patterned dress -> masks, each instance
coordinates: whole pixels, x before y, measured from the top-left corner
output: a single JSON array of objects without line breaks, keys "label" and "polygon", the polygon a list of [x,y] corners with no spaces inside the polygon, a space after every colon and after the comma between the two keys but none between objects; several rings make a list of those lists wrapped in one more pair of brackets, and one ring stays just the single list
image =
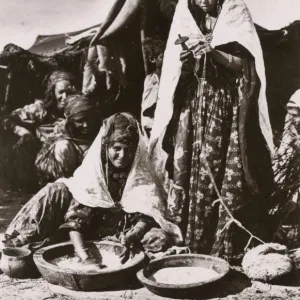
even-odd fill
[{"label": "patterned dress", "polygon": [[120,234],[125,232],[134,226],[137,222],[141,221],[149,225],[145,228],[147,232],[155,223],[152,218],[146,216],[138,213],[132,214],[125,213],[118,204],[121,199],[124,188],[130,171],[130,167],[126,169],[119,169],[114,167],[110,162],[106,163],[105,151],[103,150],[101,154],[102,160],[107,167],[108,185],[108,189],[112,198],[115,202],[115,206],[111,209],[93,208],[83,205],[73,199],[67,212],[65,218],[65,223],[60,227],[63,228],[71,229],[83,232],[91,236],[89,232],[91,228],[97,228],[95,232],[92,233],[92,236],[100,238],[115,236],[115,238],[119,238]]},{"label": "patterned dress", "polygon": [[[25,106],[14,111],[9,115],[4,117],[2,122],[5,130],[13,130],[18,125],[23,127],[27,130],[35,135],[37,138],[15,150],[12,158],[11,164],[16,171],[13,175],[24,173],[20,176],[15,176],[15,180],[24,181],[25,186],[28,181],[38,182],[41,187],[48,183],[56,180],[62,177],[70,177],[79,165],[80,165],[92,142],[91,138],[84,139],[80,140],[72,137],[66,129],[66,119],[60,118],[56,116],[46,109],[44,104],[41,100],[37,100],[33,103]],[[27,180],[28,173],[32,174],[31,178]],[[9,152],[11,147],[7,145]]]},{"label": "patterned dress", "polygon": [[[35,190],[37,186],[36,184],[39,180],[40,174],[37,174],[35,166],[36,157],[43,155],[44,151],[40,152],[41,149],[46,147],[44,145],[58,136],[61,136],[65,125],[65,120],[55,115],[45,108],[44,102],[40,100],[36,100],[35,102],[15,110],[8,115],[4,116],[2,120],[2,125],[5,130],[2,135],[4,156],[3,162],[4,161],[1,172],[3,177],[7,176],[10,183],[17,187],[26,188],[32,188]],[[32,134],[35,138],[22,144],[21,146],[16,149],[13,148],[20,137],[14,134],[19,130],[18,127],[25,131]],[[43,182],[50,182],[47,180],[43,180]],[[55,177],[56,179],[60,177]]]},{"label": "patterned dress", "polygon": [[[244,207],[247,201],[245,197],[245,182],[240,149],[238,131],[240,97],[239,90],[242,79],[242,73],[236,73],[208,59],[205,66],[202,58],[198,82],[194,76],[189,75],[181,80],[177,89],[174,102],[175,110],[174,118],[167,131],[167,135],[172,136],[171,142],[174,146],[173,153],[173,161],[168,161],[167,166],[173,179],[173,185],[169,194],[169,203],[170,217],[180,224],[185,235],[185,243],[195,253],[212,253],[220,256],[229,257],[233,256],[233,226],[225,226],[230,219],[228,214],[221,205],[214,202],[219,199],[209,173],[213,176],[218,191],[229,209],[235,215]],[[236,43],[232,43],[219,48],[219,50],[241,57],[247,55],[246,51]],[[206,70],[206,76],[201,78],[204,66]],[[165,141],[165,148],[169,145]]]},{"label": "patterned dress", "polygon": [[152,218],[138,213],[130,214],[126,213],[118,206],[130,169],[121,171],[109,164],[108,176],[110,184],[108,186],[109,191],[116,204],[113,208],[109,209],[99,208],[92,208],[81,204],[75,200],[65,184],[57,182],[49,183],[26,203],[15,217],[6,230],[5,241],[6,246],[10,247],[23,246],[36,249],[68,238],[66,234],[69,230],[75,230],[83,233],[86,239],[101,239],[112,236],[115,241],[119,238],[121,233],[125,233],[139,222],[146,224],[141,232],[141,237],[153,227],[158,226]]},{"label": "patterned dress", "polygon": [[35,166],[37,171],[39,185],[42,186],[48,183],[56,180],[63,177],[67,178],[71,176],[77,168],[82,162],[89,148],[91,141],[81,141],[74,139],[69,136],[65,135],[54,140],[46,142],[42,145],[41,149],[37,155],[35,162]]}]

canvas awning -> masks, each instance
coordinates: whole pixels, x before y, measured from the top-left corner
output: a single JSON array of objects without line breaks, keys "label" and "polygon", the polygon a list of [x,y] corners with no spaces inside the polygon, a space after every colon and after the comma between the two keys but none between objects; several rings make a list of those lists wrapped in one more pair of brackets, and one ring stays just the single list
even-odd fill
[{"label": "canvas awning", "polygon": [[53,53],[57,53],[62,52],[66,50],[71,47],[66,43],[67,37],[72,36],[80,34],[91,29],[99,27],[99,24],[94,26],[90,27],[77,31],[59,34],[51,35],[39,35],[36,39],[34,43],[28,50],[32,53],[37,54],[48,55],[52,55]]},{"label": "canvas awning", "polygon": [[[263,2],[260,0],[244,0],[248,6],[252,14],[253,19],[256,24],[268,30],[277,30],[287,26],[296,20],[300,20],[300,7],[299,0],[264,0]],[[30,52],[37,54],[49,55],[66,50],[70,47],[66,43],[67,35],[74,35],[79,34],[93,27],[86,26],[86,29],[71,32],[51,35],[39,35],[36,39],[34,43],[29,49]],[[140,6],[145,1],[132,0],[120,1],[123,2],[129,2],[133,3],[138,2]],[[106,14],[108,14],[110,7],[106,8]],[[110,2],[113,3],[119,2],[118,0]],[[86,20],[87,24],[89,24],[90,20]],[[107,17],[103,16],[103,21]]]}]

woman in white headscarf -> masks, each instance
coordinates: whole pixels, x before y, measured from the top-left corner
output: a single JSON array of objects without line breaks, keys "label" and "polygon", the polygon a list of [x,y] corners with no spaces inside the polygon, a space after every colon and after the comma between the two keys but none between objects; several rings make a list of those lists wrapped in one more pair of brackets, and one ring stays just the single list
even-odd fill
[{"label": "woman in white headscarf", "polygon": [[63,178],[54,183],[48,185],[37,193],[19,212],[6,230],[6,246],[30,246],[35,242],[40,242],[39,247],[54,242],[53,237],[57,236],[59,228],[69,232],[77,253],[83,262],[94,263],[85,248],[84,238],[104,238],[108,236],[114,236],[121,239],[125,245],[142,241],[144,248],[160,251],[163,247],[153,247],[153,243],[160,243],[148,235],[148,239],[143,239],[144,235],[153,227],[161,227],[162,240],[173,240],[176,245],[183,240],[179,228],[165,218],[166,207],[164,190],[153,172],[151,162],[147,160],[146,143],[135,118],[127,113],[118,113],[105,120],[99,133],[84,159],[82,164],[69,179]]},{"label": "woman in white headscarf", "polygon": [[[169,155],[165,165],[173,182],[168,201],[171,216],[184,230],[186,245],[191,247],[192,251],[200,253],[211,253],[229,258],[238,250],[233,248],[235,232],[233,224],[225,226],[230,219],[227,213],[221,205],[213,203],[218,199],[216,186],[222,198],[235,217],[244,221],[245,216],[251,218],[251,212],[260,203],[260,210],[265,212],[265,203],[257,200],[268,197],[272,183],[271,153],[274,149],[265,93],[266,85],[263,58],[259,40],[249,12],[242,0],[179,0],[174,16],[164,57],[158,100],[150,144],[151,151],[163,148]],[[212,176],[217,186],[211,180]],[[180,46],[179,42],[186,42]],[[177,40],[179,36],[184,38]]]}]

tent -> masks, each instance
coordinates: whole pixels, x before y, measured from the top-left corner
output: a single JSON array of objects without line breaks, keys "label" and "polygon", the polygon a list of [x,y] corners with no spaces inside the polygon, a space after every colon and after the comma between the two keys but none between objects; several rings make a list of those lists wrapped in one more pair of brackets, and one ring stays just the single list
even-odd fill
[{"label": "tent", "polygon": [[[34,44],[27,50],[11,44],[6,46],[0,56],[0,64],[8,69],[0,69],[0,107],[3,114],[33,101],[34,98],[42,98],[44,93],[43,78],[50,71],[57,68],[62,68],[77,75],[80,84],[82,80],[82,72],[86,58],[86,51],[91,38],[88,36],[73,44],[66,44],[69,38],[97,29],[98,35],[103,46],[121,46],[125,57],[123,62],[126,66],[126,85],[118,96],[119,110],[130,111],[139,116],[140,105],[143,86],[143,81],[147,65],[143,61],[142,43],[145,36],[159,36],[163,39],[167,38],[168,33],[177,0],[113,0],[112,9],[102,21],[100,25],[91,27],[87,26],[82,30],[59,34],[38,36]],[[283,26],[270,29],[259,23],[257,28],[261,41],[266,63],[267,87],[267,94],[272,125],[275,132],[279,137],[283,127],[285,114],[284,106],[294,91],[300,87],[300,22],[292,19]],[[116,106],[115,98],[111,97],[110,101]],[[104,96],[104,90],[101,90],[100,97]],[[264,3],[278,0],[264,0]],[[5,78],[6,74],[10,75],[11,79]],[[245,0],[249,2],[257,0]]]},{"label": "tent", "polygon": [[89,31],[94,32],[91,30],[95,30],[101,25],[97,25],[93,26],[77,31],[52,35],[38,35],[34,43],[28,50],[30,52],[35,54],[42,55],[50,56],[54,54],[55,53],[64,52],[69,50],[73,47],[67,44],[67,39],[70,37],[81,34],[84,32]]},{"label": "tent", "polygon": [[[114,0],[110,10],[100,25],[69,33],[38,36],[35,42],[28,50],[26,56],[23,50],[17,54],[8,46],[0,57],[0,64],[9,60],[8,53],[12,56],[19,56],[18,61],[23,57],[24,64],[10,62],[11,69],[16,70],[22,69],[25,74],[28,70],[28,63],[34,59],[36,65],[43,64],[47,70],[51,67],[63,67],[81,76],[82,60],[84,60],[84,52],[90,39],[84,39],[79,43],[70,46],[66,43],[69,36],[75,36],[91,29],[100,29],[99,37],[102,42],[109,40],[119,44],[124,44],[127,51],[126,62],[130,79],[129,90],[137,90],[133,103],[138,106],[141,95],[143,71],[145,67],[142,62],[141,41],[145,35],[150,36],[158,35],[166,39],[177,0]],[[258,22],[257,27],[265,56],[268,85],[268,96],[272,122],[275,129],[279,119],[284,119],[284,106],[290,96],[300,85],[300,53],[299,49],[300,31],[300,24],[295,19],[300,11],[294,10],[295,0],[265,0],[263,4],[254,0],[246,0],[254,20]],[[20,101],[12,99],[10,109],[20,105]],[[280,8],[280,14],[284,20],[278,22],[277,8]],[[273,11],[274,17],[269,16],[266,19],[266,11]],[[30,97],[23,97],[23,102],[30,101]],[[33,95],[39,91],[33,89],[29,93]],[[77,67],[70,65],[76,61]],[[269,31],[265,26],[275,29]],[[288,26],[278,27],[283,24]]]},{"label": "tent", "polygon": [[[268,30],[278,30],[289,25],[295,21],[300,19],[300,5],[298,0],[266,0],[262,2],[258,0],[244,0],[248,6],[248,7],[251,12],[254,22],[259,26]],[[60,34],[44,35],[39,35],[32,46],[27,50],[37,54],[46,54],[56,49],[63,49],[66,43],[66,32]],[[159,2],[161,11],[169,18],[171,18],[176,4],[178,0],[156,0],[150,2]],[[78,31],[72,31],[67,33],[69,35],[75,35],[92,28],[90,25],[90,20],[86,20],[86,24],[88,24],[85,29]],[[100,9],[104,5],[106,14],[112,4],[108,5],[102,0],[97,8]],[[158,8],[155,4],[151,3],[151,7],[146,8],[153,10],[152,5],[156,9]],[[95,9],[95,7],[87,7],[86,10],[91,12],[91,9]],[[105,19],[105,15],[101,17]]]}]

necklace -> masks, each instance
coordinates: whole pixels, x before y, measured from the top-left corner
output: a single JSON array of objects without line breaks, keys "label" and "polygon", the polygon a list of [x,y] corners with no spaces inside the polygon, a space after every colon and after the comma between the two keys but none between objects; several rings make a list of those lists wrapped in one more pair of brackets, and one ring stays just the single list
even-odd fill
[{"label": "necklace", "polygon": [[217,18],[213,17],[208,14],[206,14],[205,17],[205,25],[207,29],[208,33],[205,36],[207,42],[210,43],[211,43],[213,35],[213,32],[217,22]]},{"label": "necklace", "polygon": [[205,20],[206,24],[206,27],[210,33],[212,33],[216,24],[217,20],[218,19],[211,16],[208,14],[206,14],[205,18],[206,22]]}]

